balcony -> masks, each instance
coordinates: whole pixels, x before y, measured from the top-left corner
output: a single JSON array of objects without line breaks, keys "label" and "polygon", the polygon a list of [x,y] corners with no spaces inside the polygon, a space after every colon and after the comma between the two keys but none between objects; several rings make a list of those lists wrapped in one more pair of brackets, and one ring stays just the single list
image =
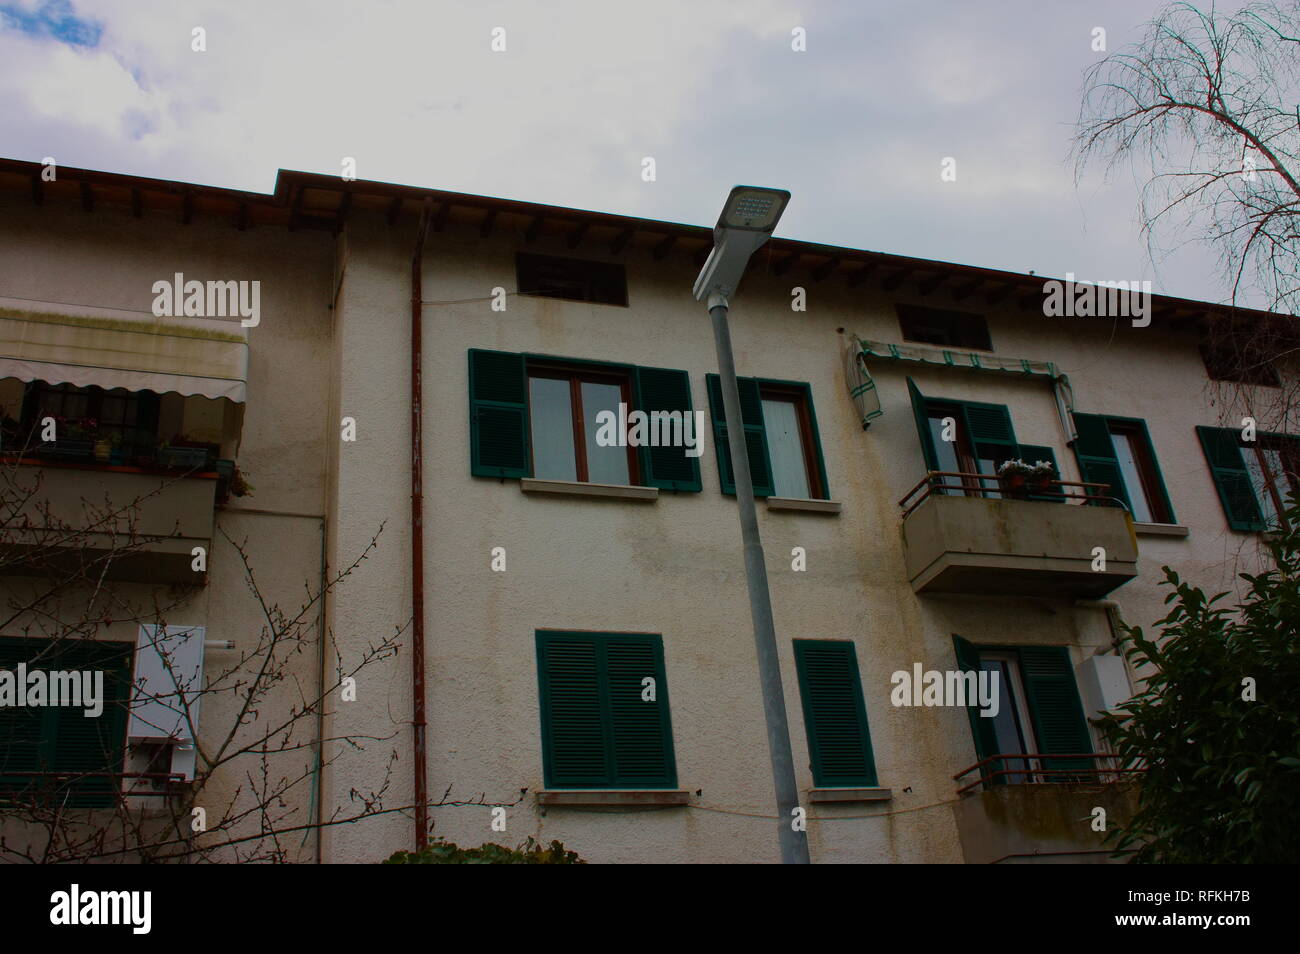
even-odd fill
[{"label": "balcony", "polygon": [[[1109,495],[1104,484],[1050,481],[1029,489],[1008,486],[996,475],[932,471],[899,503],[903,510],[903,534],[907,575],[915,592],[993,595],[1022,595],[1097,599],[1137,576],[1137,545],[1130,514]],[[1104,567],[1097,558],[1096,547],[1104,548]]]},{"label": "balcony", "polygon": [[966,863],[1109,863],[1125,861],[1127,852],[1117,856],[1104,832],[1094,830],[1095,809],[1104,808],[1107,831],[1131,817],[1137,806],[1138,784],[1143,767],[1122,765],[1118,756],[1109,753],[1050,755],[1034,753],[1011,753],[992,756],[956,774],[959,800],[953,809]]},{"label": "balcony", "polygon": [[[152,465],[103,463],[81,453],[81,448],[64,446],[62,454],[46,446],[38,459],[6,454],[0,461],[4,524],[0,528],[0,573],[23,576],[85,577],[145,583],[205,584],[207,574],[192,570],[194,546],[210,552],[219,487],[227,479],[210,462],[194,454],[178,464],[175,456],[155,458]],[[172,467],[160,466],[171,459]]]}]

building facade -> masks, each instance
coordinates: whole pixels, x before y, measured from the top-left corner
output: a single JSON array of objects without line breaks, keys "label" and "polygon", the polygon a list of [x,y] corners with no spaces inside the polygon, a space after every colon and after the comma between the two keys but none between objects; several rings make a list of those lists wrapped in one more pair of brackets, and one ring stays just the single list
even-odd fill
[{"label": "building facade", "polygon": [[[710,325],[689,289],[712,240],[711,229],[285,171],[270,196],[61,168],[52,182],[35,163],[0,165],[0,322],[8,326],[0,361],[10,481],[36,474],[68,524],[85,518],[84,500],[142,495],[141,535],[117,586],[142,605],[170,599],[158,632],[136,614],[77,628],[77,635],[121,647],[122,719],[109,727],[106,773],[177,778],[114,778],[83,798],[85,832],[110,802],[175,827],[175,804],[206,809],[207,829],[184,837],[227,858],[374,862],[415,843],[422,802],[435,835],[463,844],[557,840],[596,862],[762,862],[778,858],[772,780]],[[1136,677],[1113,652],[1118,618],[1148,626],[1163,616],[1162,565],[1215,592],[1261,561],[1258,543],[1295,468],[1286,420],[1261,422],[1259,441],[1240,441],[1242,410],[1269,404],[1271,384],[1206,362],[1205,324],[1252,316],[1155,295],[1145,316],[1047,317],[1043,278],[774,238],[755,257],[730,315],[797,776],[814,862],[1105,861],[1093,808],[1122,817],[1134,798],[1089,719],[1126,698]],[[202,698],[201,717],[137,726],[141,670],[176,677],[182,656],[151,649],[174,630],[178,646],[203,645],[177,698]],[[50,625],[20,611],[36,579],[26,538],[10,534],[3,582],[13,613],[4,644],[13,662],[33,658]],[[0,778],[15,799],[60,771],[59,736],[14,724]],[[997,676],[997,706],[965,705],[925,689],[962,671]],[[1055,483],[1020,486],[992,476],[1007,459],[1053,462]],[[217,307],[206,282],[256,282],[258,308]],[[48,416],[65,429],[95,412],[95,431],[64,447],[33,435]],[[213,752],[248,749],[220,766],[192,806],[178,795]],[[237,685],[271,656],[282,674],[249,706]],[[668,446],[623,446],[619,405]],[[293,832],[269,849],[254,824],[277,791],[276,825]],[[83,573],[70,613],[96,618]],[[20,739],[36,745],[43,761],[17,766]],[[187,281],[204,282],[202,300],[186,314]],[[26,821],[0,815],[11,842]],[[268,629],[288,636],[263,655]]]}]

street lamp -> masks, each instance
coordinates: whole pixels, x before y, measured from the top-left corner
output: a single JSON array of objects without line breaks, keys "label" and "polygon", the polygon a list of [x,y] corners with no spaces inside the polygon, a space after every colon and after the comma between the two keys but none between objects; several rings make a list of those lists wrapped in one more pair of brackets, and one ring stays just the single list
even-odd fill
[{"label": "street lamp", "polygon": [[730,296],[736,291],[751,254],[768,240],[790,199],[789,191],[736,185],[730,193],[714,231],[715,244],[695,284],[694,293],[697,300],[706,300],[713,325],[732,469],[738,504],[747,577],[747,582],[778,813],[778,835],[783,863],[806,864],[810,862],[805,831],[795,829],[795,810],[799,806],[766,569],[758,529],[748,455],[727,318]]}]

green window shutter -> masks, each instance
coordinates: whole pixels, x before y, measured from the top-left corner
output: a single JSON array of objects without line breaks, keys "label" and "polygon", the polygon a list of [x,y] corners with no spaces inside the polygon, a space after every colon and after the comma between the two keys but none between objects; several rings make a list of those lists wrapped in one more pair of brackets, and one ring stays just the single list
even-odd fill
[{"label": "green window shutter", "polygon": [[469,349],[469,395],[472,475],[507,478],[528,477],[531,471],[529,455],[529,425],[527,401],[528,387],[524,356],[518,354],[475,349]]},{"label": "green window shutter", "polygon": [[[966,707],[975,749],[977,762],[996,754],[998,746],[992,719],[981,716],[978,700],[972,700]],[[974,672],[978,681],[981,668],[978,651],[974,645],[960,636],[953,634],[953,641],[958,670],[962,672]],[[998,761],[985,766],[979,774],[986,776],[1002,769],[1002,762]],[[991,784],[1005,784],[1005,775],[991,779]]]},{"label": "green window shutter", "polygon": [[[770,461],[758,384],[754,378],[738,378],[738,388],[754,495],[758,497],[773,496],[773,491]],[[708,374],[706,378],[721,485],[724,494],[735,494],[735,489],[720,382],[718,374]]]},{"label": "green window shutter", "polygon": [[[12,670],[23,661],[30,669],[104,672],[103,709],[99,717],[86,717],[84,707],[61,706],[0,708],[0,794],[25,791],[39,792],[70,808],[110,807],[114,802],[120,779],[91,776],[123,771],[127,714],[131,685],[132,644],[68,639],[55,642],[8,636],[0,639],[0,668]],[[49,772],[72,776],[64,782],[54,778],[4,773]]]},{"label": "green window shutter", "polygon": [[[1068,650],[1064,647],[1020,647],[1018,651],[1028,710],[1033,723],[1039,752],[1046,754],[1091,753],[1093,749]],[[1091,769],[1092,759],[1051,759],[1044,762],[1044,769]],[[1069,776],[1058,776],[1065,781]]]},{"label": "green window shutter", "polygon": [[[655,368],[638,367],[635,371],[636,403],[638,409],[649,414],[655,411],[679,412],[695,427],[689,377],[685,371]],[[672,447],[640,447],[638,451],[643,483],[648,486],[677,491],[700,492],[702,488],[699,458],[686,455],[684,446]],[[697,440],[704,441],[705,435],[696,433]]]},{"label": "green window shutter", "polygon": [[[1009,409],[1004,405],[991,404],[976,402],[962,402],[969,435],[972,444],[980,455],[994,457],[1005,455],[1004,459],[1015,455],[1018,448],[1013,429]],[[997,452],[987,454],[979,451],[982,446]]]},{"label": "green window shutter", "polygon": [[548,788],[609,786],[612,777],[611,756],[606,747],[598,647],[597,637],[587,634],[543,633],[536,633],[545,782]]},{"label": "green window shutter", "polygon": [[854,643],[845,641],[795,639],[794,649],[814,783],[818,787],[876,787],[878,783]]},{"label": "green window shutter", "polygon": [[1131,511],[1131,503],[1110,435],[1107,417],[1075,412],[1073,418],[1077,434],[1074,444],[1074,450],[1084,482],[1107,483],[1110,487],[1109,495],[1118,499]]},{"label": "green window shutter", "polygon": [[932,437],[926,405],[926,400],[915,384],[912,378],[908,376],[907,383],[912,407],[927,471],[934,471],[939,469],[937,452]]},{"label": "green window shutter", "polygon": [[[636,788],[675,787],[676,779],[666,682],[660,636],[639,635],[610,635],[603,638],[614,765],[613,784],[617,787]],[[645,692],[644,679],[654,678],[655,699],[649,702],[642,697]]]},{"label": "green window shutter", "polygon": [[1140,426],[1141,434],[1157,485],[1155,489],[1159,495],[1161,503],[1169,523],[1176,523],[1175,512],[1165,484],[1157,455],[1145,419],[1128,419]]},{"label": "green window shutter", "polygon": [[[1053,465],[1054,480],[1062,479],[1053,448],[1046,446],[1020,444],[1018,450],[1018,454],[1021,459],[1031,466],[1040,460],[1049,462]],[[1030,493],[1028,499],[1064,503],[1064,498],[1055,496],[1037,495]],[[1056,488],[1058,493],[1060,488]]]},{"label": "green window shutter", "polygon": [[1265,528],[1264,522],[1249,473],[1246,468],[1239,444],[1239,432],[1233,429],[1199,426],[1196,429],[1229,525],[1233,530],[1248,531],[1259,531]]},{"label": "green window shutter", "polygon": [[[671,788],[677,784],[661,638],[650,634],[604,634],[538,631],[536,636],[545,785],[550,788]],[[648,676],[655,679],[656,700],[642,701],[643,681]]]}]

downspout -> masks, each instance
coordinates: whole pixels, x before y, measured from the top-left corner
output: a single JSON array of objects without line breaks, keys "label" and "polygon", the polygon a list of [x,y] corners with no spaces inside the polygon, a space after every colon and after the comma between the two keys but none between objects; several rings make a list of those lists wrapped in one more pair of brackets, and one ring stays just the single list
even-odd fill
[{"label": "downspout", "polygon": [[423,249],[433,201],[426,196],[420,219],[411,270],[411,386],[410,404],[411,426],[411,501],[412,603],[413,766],[414,778],[415,844],[417,852],[427,846],[428,828],[426,737],[423,537],[422,463],[422,269]]}]

